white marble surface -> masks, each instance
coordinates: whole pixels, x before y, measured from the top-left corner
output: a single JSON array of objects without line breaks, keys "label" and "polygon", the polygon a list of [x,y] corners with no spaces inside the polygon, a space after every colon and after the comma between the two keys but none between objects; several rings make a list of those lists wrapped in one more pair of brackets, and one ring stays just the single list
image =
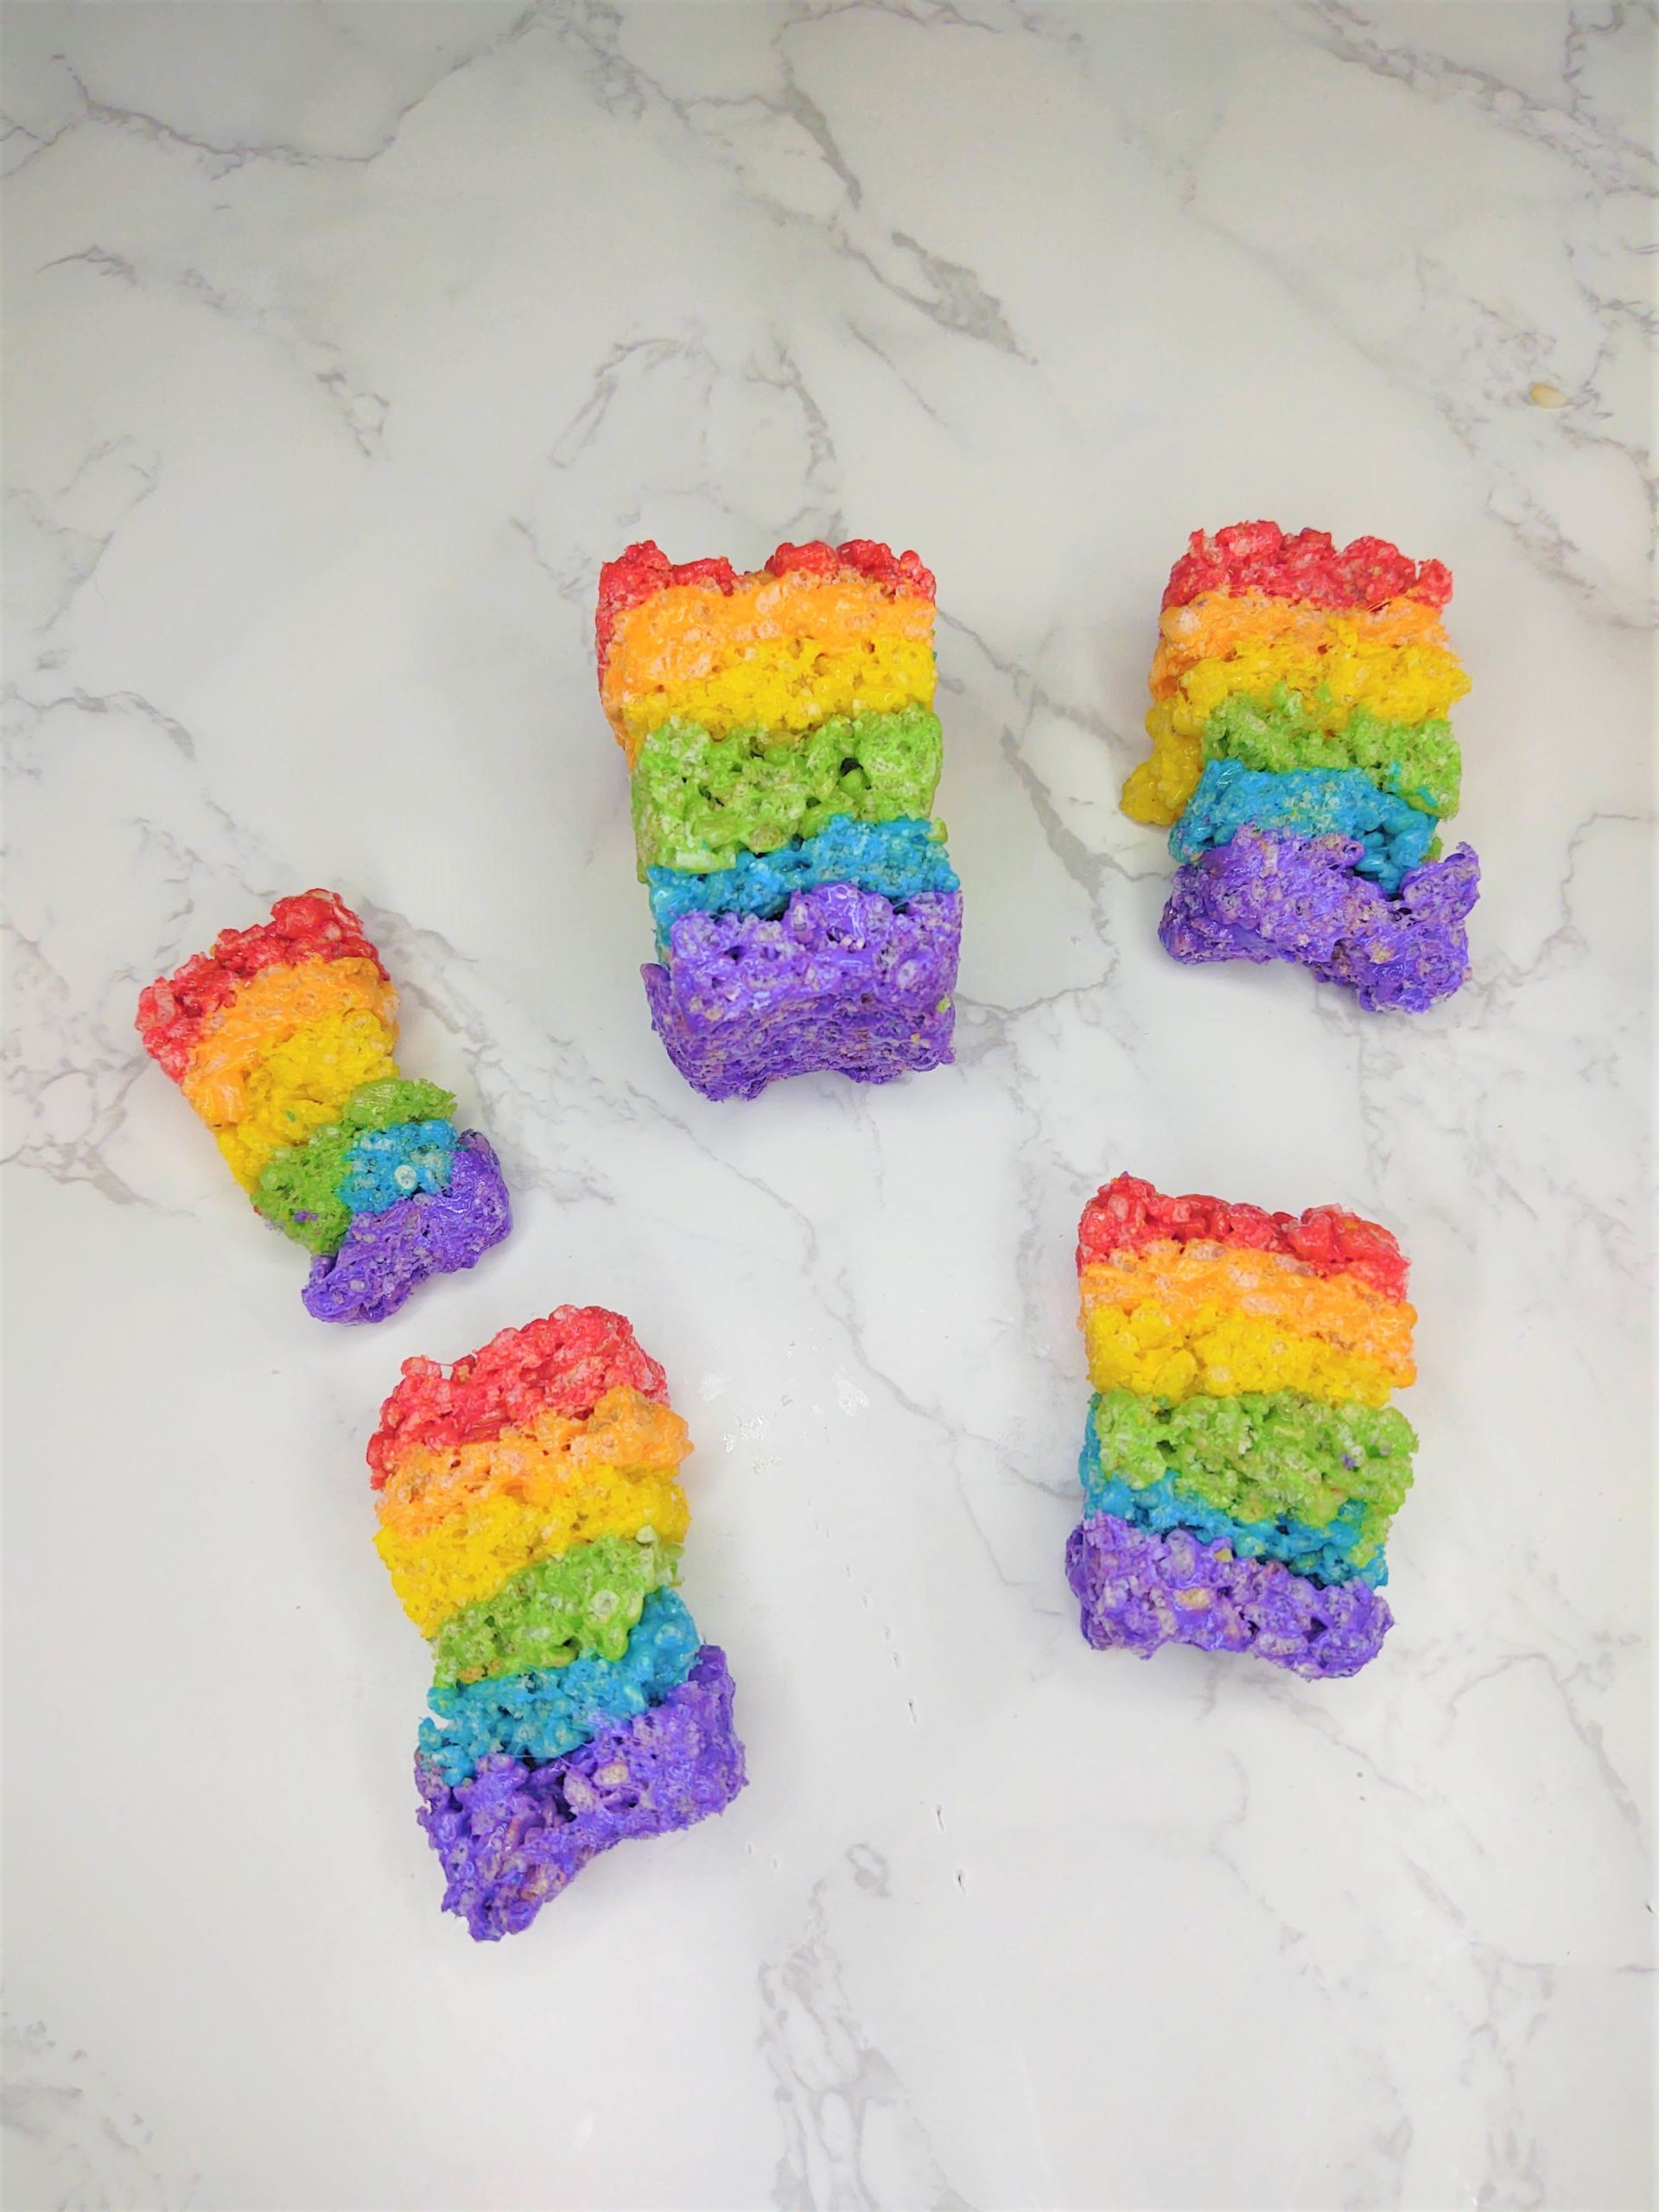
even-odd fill
[{"label": "white marble surface", "polygon": [[[1646,1131],[1648,21],[1610,6],[633,5],[154,5],[15,7],[8,22],[12,1090],[8,1232],[10,2204],[175,2208],[1630,2207],[1647,2202],[1651,1984],[1644,1978],[1649,1520],[1641,1160]],[[816,1079],[718,1109],[679,1085],[647,1031],[622,769],[592,694],[594,570],[631,537],[746,559],[820,531],[913,543],[939,573],[950,828],[969,896],[957,1069],[872,1095]],[[603,1861],[525,1939],[480,1948],[440,1914],[407,1772],[424,1664],[373,1556],[362,1446],[404,1355],[455,1353],[565,1299],[619,1305],[664,1363],[697,1440],[687,1594],[734,1663],[753,1785],[724,1821]],[[1393,1548],[1396,1632],[1368,1675],[1324,1689],[1182,1653],[1144,1667],[1083,1647],[1060,1573],[1086,1389],[1072,1316],[1071,1232],[1086,1192],[1126,1165],[1171,1187],[1375,1211],[1415,1255],[1421,1478]],[[1292,971],[1176,970],[1155,949],[1164,852],[1120,815],[1162,576],[1189,526],[1261,514],[1389,536],[1455,567],[1470,835],[1486,865],[1471,987],[1417,1025],[1365,1017]],[[130,1027],[137,985],[283,891],[321,881],[361,905],[406,990],[405,1065],[454,1083],[507,1160],[522,1224],[504,1252],[363,1334],[306,1321],[297,1255],[261,1230]]]}]

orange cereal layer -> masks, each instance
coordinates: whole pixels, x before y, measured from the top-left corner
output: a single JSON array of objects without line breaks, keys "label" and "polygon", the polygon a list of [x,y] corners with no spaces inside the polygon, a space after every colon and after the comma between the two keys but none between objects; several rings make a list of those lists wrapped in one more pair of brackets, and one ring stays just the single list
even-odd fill
[{"label": "orange cereal layer", "polygon": [[421,1535],[490,1496],[511,1496],[532,1503],[556,1501],[575,1493],[589,1469],[602,1468],[628,1475],[674,1473],[691,1446],[684,1422],[667,1408],[625,1386],[607,1393],[586,1421],[545,1408],[524,1424],[505,1428],[492,1439],[448,1446],[409,1444],[390,1453],[378,1507],[381,1524],[404,1536]]},{"label": "orange cereal layer", "polygon": [[243,1187],[251,1192],[269,1159],[287,1146],[302,1144],[318,1128],[335,1119],[347,1096],[360,1084],[397,1076],[395,1028],[367,1008],[358,1005],[325,1016],[286,1037],[260,1059],[245,1078],[244,1108],[240,1119],[218,1130],[215,1138],[223,1157]]},{"label": "orange cereal layer", "polygon": [[1418,600],[1396,599],[1376,609],[1331,609],[1258,593],[1236,596],[1214,592],[1163,611],[1148,682],[1153,698],[1162,701],[1174,695],[1183,674],[1201,659],[1224,658],[1249,646],[1279,642],[1313,653],[1333,645],[1350,649],[1420,645],[1450,651],[1439,610]]},{"label": "orange cereal layer", "polygon": [[706,728],[778,728],[787,736],[792,725],[767,720],[766,707],[784,690],[798,689],[803,668],[817,673],[821,692],[826,671],[836,671],[836,699],[814,701],[814,721],[828,712],[849,711],[861,668],[882,692],[880,711],[931,702],[933,603],[927,597],[892,593],[869,579],[850,575],[823,579],[794,570],[775,577],[764,572],[740,581],[729,594],[709,584],[672,584],[618,615],[601,682],[601,698],[613,728],[632,758],[649,731],[671,717],[697,720]]},{"label": "orange cereal layer", "polygon": [[1242,1249],[1169,1242],[1150,1244],[1135,1255],[1088,1264],[1080,1274],[1084,1320],[1100,1309],[1129,1313],[1150,1302],[1185,1331],[1204,1331],[1235,1313],[1370,1360],[1402,1386],[1414,1379],[1411,1345],[1415,1309],[1404,1301],[1386,1299],[1354,1274],[1314,1272],[1286,1255]]},{"label": "orange cereal layer", "polygon": [[277,1046],[296,1033],[331,1016],[361,1008],[395,1029],[398,995],[375,960],[348,957],[268,967],[236,986],[229,1001],[210,1015],[193,1050],[181,1084],[186,1096],[200,1117],[214,1128],[243,1121],[248,1110],[248,1078]]}]

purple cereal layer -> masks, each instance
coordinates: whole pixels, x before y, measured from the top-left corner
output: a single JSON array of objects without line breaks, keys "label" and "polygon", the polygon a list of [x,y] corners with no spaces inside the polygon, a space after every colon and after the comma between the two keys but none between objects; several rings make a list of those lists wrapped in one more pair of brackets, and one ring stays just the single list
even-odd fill
[{"label": "purple cereal layer", "polygon": [[830,884],[797,894],[777,920],[734,913],[687,915],[673,925],[667,963],[643,970],[653,1022],[675,1065],[694,1087],[710,1098],[751,1097],[779,1077],[825,1069],[873,1083],[949,1062],[962,907],[960,893],[921,893],[900,907],[848,884]]},{"label": "purple cereal layer", "polygon": [[511,1230],[510,1203],[499,1161],[486,1137],[470,1130],[458,1139],[448,1188],[400,1199],[382,1212],[353,1214],[347,1236],[334,1253],[315,1259],[302,1296],[307,1310],[318,1319],[339,1322],[378,1322],[397,1310],[418,1284],[430,1275],[467,1268]]},{"label": "purple cereal layer", "polygon": [[1310,1680],[1352,1675],[1375,1657],[1393,1620],[1386,1602],[1363,1580],[1322,1587],[1275,1561],[1236,1558],[1224,1541],[1204,1541],[1186,1529],[1173,1529],[1162,1536],[1104,1514],[1089,1516],[1071,1533],[1066,1547],[1066,1579],[1080,1603],[1082,1634],[1096,1649],[1126,1648],[1146,1658],[1167,1642],[1185,1643],[1209,1651],[1252,1654]]},{"label": "purple cereal layer", "polygon": [[659,1704],[617,1727],[605,1730],[572,1752],[535,1767],[499,1753],[484,1759],[471,1780],[452,1789],[434,1763],[417,1754],[415,1774],[423,1802],[418,1815],[447,1876],[443,1908],[464,1916],[474,1938],[487,1942],[522,1930],[594,1857],[620,1841],[683,1829],[726,1808],[747,1783],[743,1751],[732,1726],[734,1687],[722,1650],[705,1644],[687,1677]]},{"label": "purple cereal layer", "polygon": [[1423,1010],[1457,989],[1469,970],[1465,918],[1478,894],[1478,863],[1468,846],[1408,872],[1393,898],[1354,870],[1363,848],[1351,839],[1277,836],[1246,827],[1230,842],[1177,869],[1159,938],[1173,957],[1187,964],[1235,958],[1298,961],[1324,980],[1348,986],[1367,1009]]}]

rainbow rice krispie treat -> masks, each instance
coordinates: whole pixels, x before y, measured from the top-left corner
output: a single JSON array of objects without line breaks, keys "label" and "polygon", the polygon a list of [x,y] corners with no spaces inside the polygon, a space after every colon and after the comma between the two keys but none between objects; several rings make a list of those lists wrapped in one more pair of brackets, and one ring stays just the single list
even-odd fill
[{"label": "rainbow rice krispie treat", "polygon": [[1465,918],[1478,893],[1478,860],[1465,844],[1442,859],[1437,829],[1459,806],[1460,756],[1446,715],[1469,686],[1441,625],[1452,581],[1440,562],[1413,563],[1386,541],[1364,537],[1338,550],[1326,533],[1256,522],[1192,535],[1167,584],[1150,677],[1152,754],[1128,778],[1122,804],[1135,821],[1171,827],[1170,849],[1178,866],[1159,936],[1180,962],[1292,960],[1352,989],[1364,1007],[1421,1011],[1457,989],[1468,971]]},{"label": "rainbow rice krispie treat", "polygon": [[404,1609],[432,1647],[435,1681],[415,1763],[422,1824],[445,1870],[444,1909],[462,1916],[479,1941],[520,1931],[592,1859],[621,1840],[681,1829],[726,1808],[746,1783],[744,1753],[733,1728],[733,1685],[721,1649],[702,1643],[675,1586],[689,1513],[677,1469],[690,1446],[684,1424],[669,1408],[664,1370],[641,1350],[624,1318],[601,1308],[563,1306],[445,1368],[427,1358],[408,1359],[367,1450],[380,1524],[376,1543]]},{"label": "rainbow rice krispie treat", "polygon": [[1077,1257],[1093,1398],[1080,1465],[1084,1516],[1067,1542],[1066,1571],[1090,1643],[1148,1655],[1166,1642],[1258,1656],[1309,1679],[1353,1674],[1376,1656],[1392,1619],[1379,1589],[1387,1578],[1384,1540],[1411,1482],[1414,1432],[1388,1399],[1414,1379],[1406,1260],[1386,1229],[1329,1205],[1295,1217],[1201,1196],[1168,1198],[1138,1179],[1122,1174],[1099,1191],[1083,1213]]},{"label": "rainbow rice krispie treat", "polygon": [[208,953],[197,955],[141,993],[137,1025],[145,1046],[213,1131],[224,1158],[259,1213],[314,1255],[302,1301],[321,1320],[372,1322],[387,1318],[427,1276],[469,1268],[511,1228],[510,1205],[497,1156],[480,1133],[455,1129],[454,1096],[433,1084],[402,1077],[395,1062],[397,996],[358,917],[332,892],[316,890],[277,900],[267,922],[220,933]]},{"label": "rainbow rice krispie treat", "polygon": [[604,566],[599,586],[596,642],[601,700],[629,764],[638,869],[650,893],[658,958],[643,970],[652,1020],[677,1068],[706,1097],[752,1097],[778,1077],[825,1069],[874,1083],[950,1061],[961,918],[960,888],[931,807],[941,766],[941,728],[934,714],[934,579],[916,556],[868,541],[779,546],[761,570],[741,575],[722,557],[674,565],[648,540]]}]

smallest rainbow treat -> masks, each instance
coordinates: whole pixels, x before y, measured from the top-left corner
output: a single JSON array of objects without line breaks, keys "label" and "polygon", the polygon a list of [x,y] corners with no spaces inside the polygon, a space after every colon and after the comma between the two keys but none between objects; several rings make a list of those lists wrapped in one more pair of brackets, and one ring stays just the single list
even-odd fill
[{"label": "smallest rainbow treat", "polygon": [[147,1051],[170,1076],[213,1134],[227,1165],[264,1217],[314,1255],[302,1300],[315,1319],[376,1322],[395,1312],[425,1277],[470,1267],[511,1228],[510,1205],[497,1156],[480,1133],[455,1129],[454,1096],[433,1084],[402,1077],[395,1061],[397,996],[359,919],[333,892],[315,890],[277,900],[267,922],[220,933],[208,953],[196,955],[141,993],[137,1025]]},{"label": "smallest rainbow treat", "polygon": [[1147,725],[1153,752],[1128,778],[1122,804],[1132,819],[1167,828],[1177,873],[1159,932],[1166,950],[1185,965],[1221,960],[1291,961],[1350,989],[1365,1008],[1421,1012],[1457,989],[1468,972],[1465,919],[1478,895],[1478,863],[1466,844],[1440,857],[1440,823],[1459,807],[1461,764],[1448,713],[1469,686],[1441,623],[1452,579],[1440,562],[1414,563],[1382,539],[1362,538],[1338,549],[1328,534],[1254,521],[1192,537],[1165,591]]},{"label": "smallest rainbow treat", "polygon": [[1148,1656],[1167,1642],[1256,1656],[1311,1680],[1354,1674],[1376,1655],[1392,1619],[1379,1589],[1388,1577],[1383,1542],[1411,1482],[1415,1433],[1388,1402],[1392,1389],[1414,1380],[1406,1261],[1387,1230],[1331,1205],[1293,1216],[1202,1196],[1168,1198],[1134,1176],[1120,1175],[1097,1192],[1082,1215],[1077,1257],[1093,1397],[1080,1465],[1084,1516],[1067,1543],[1066,1568],[1089,1643]]}]

